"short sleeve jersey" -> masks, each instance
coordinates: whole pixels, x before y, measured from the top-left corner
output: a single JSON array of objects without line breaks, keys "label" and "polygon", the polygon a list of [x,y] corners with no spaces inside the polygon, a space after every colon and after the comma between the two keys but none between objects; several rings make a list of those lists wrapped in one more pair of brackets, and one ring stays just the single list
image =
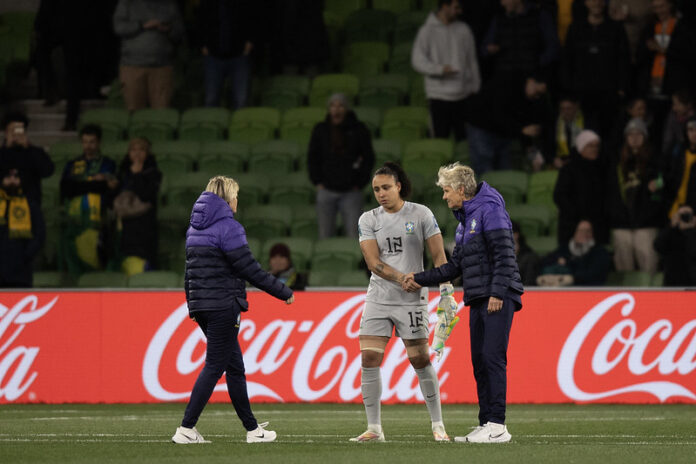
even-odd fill
[{"label": "short sleeve jersey", "polygon": [[[382,206],[366,212],[362,214],[359,220],[359,241],[376,240],[378,247],[381,261],[402,273],[419,272],[423,270],[423,259],[424,243],[428,238],[441,233],[436,220],[430,209],[423,205],[409,202],[405,202],[403,207],[397,213],[387,213]],[[386,305],[418,305],[427,304],[428,289],[423,287],[420,292],[408,293],[402,290],[399,284],[382,278],[373,273],[371,277],[365,300]]]}]

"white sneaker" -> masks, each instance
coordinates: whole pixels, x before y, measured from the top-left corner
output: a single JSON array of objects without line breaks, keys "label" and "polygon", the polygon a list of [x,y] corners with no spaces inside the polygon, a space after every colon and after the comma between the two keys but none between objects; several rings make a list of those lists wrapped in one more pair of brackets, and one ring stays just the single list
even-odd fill
[{"label": "white sneaker", "polygon": [[505,443],[511,441],[511,435],[504,424],[499,424],[491,422],[487,422],[482,430],[468,438],[467,441],[471,443]]},{"label": "white sneaker", "polygon": [[450,439],[445,430],[444,424],[442,422],[432,423],[432,429],[434,440],[437,442],[449,442]]},{"label": "white sneaker", "polygon": [[210,441],[206,441],[198,431],[195,427],[191,428],[181,426],[177,428],[175,433],[171,440],[175,443],[180,444],[210,443]]},{"label": "white sneaker", "polygon": [[474,427],[473,429],[470,433],[465,436],[458,436],[454,438],[455,443],[456,442],[469,442],[468,438],[473,436],[477,434],[482,430],[484,429],[484,426],[478,426]]},{"label": "white sneaker", "polygon": [[265,430],[265,427],[269,425],[268,421],[263,423],[259,424],[255,430],[247,432],[247,443],[256,443],[271,442],[275,441],[277,435],[275,431]]},{"label": "white sneaker", "polygon": [[378,427],[372,426],[368,426],[367,430],[359,436],[351,438],[349,441],[356,442],[385,442],[385,437],[383,431],[379,425]]}]

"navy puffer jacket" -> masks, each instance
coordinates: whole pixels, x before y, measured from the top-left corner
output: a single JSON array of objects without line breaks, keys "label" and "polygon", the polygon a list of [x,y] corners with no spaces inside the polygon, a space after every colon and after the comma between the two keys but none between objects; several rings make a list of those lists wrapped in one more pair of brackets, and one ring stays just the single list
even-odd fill
[{"label": "navy puffer jacket", "polygon": [[520,295],[524,292],[514,252],[514,242],[512,234],[512,225],[502,196],[485,182],[481,182],[473,199],[463,202],[461,209],[453,211],[462,226],[461,234],[457,233],[455,250],[449,262],[439,267],[415,274],[415,281],[421,285],[431,285],[451,280],[460,275],[463,281],[464,301],[466,305],[479,298],[487,298],[491,296],[501,299],[507,296],[518,302],[517,309],[521,308]]},{"label": "navy puffer jacket", "polygon": [[245,281],[281,300],[288,300],[294,293],[280,281],[263,270],[250,251],[243,226],[234,219],[232,210],[224,200],[211,192],[203,192],[194,205],[191,215],[190,226],[186,235],[186,255],[185,288],[189,312],[229,309],[239,312],[247,309]]}]

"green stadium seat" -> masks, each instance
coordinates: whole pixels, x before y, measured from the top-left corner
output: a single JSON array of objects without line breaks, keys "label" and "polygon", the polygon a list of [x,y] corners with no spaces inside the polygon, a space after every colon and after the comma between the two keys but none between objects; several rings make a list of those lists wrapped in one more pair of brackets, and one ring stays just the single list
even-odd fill
[{"label": "green stadium seat", "polygon": [[68,275],[63,272],[46,270],[47,271],[35,271],[33,274],[33,288],[61,288],[70,287],[71,283]]},{"label": "green stadium seat", "polygon": [[301,145],[308,145],[313,128],[316,124],[325,119],[327,113],[324,108],[318,108],[306,107],[304,108],[296,108],[286,111],[283,118],[280,130],[281,139],[293,141]]},{"label": "green stadium seat", "polygon": [[404,142],[408,142],[420,139],[424,137],[427,131],[429,123],[429,114],[427,109],[418,107],[406,106],[392,107],[386,111],[381,129],[381,136],[384,138],[395,139]]},{"label": "green stadium seat", "polygon": [[189,172],[193,170],[194,163],[200,155],[201,146],[199,142],[191,141],[161,141],[152,144],[152,152],[156,157],[160,170],[165,174]]},{"label": "green stadium seat", "polygon": [[269,193],[268,200],[270,204],[281,205],[308,205],[314,203],[315,193],[315,188],[309,180],[307,173],[303,172],[298,172],[272,178],[272,182],[273,187]]},{"label": "green stadium seat", "polygon": [[358,120],[365,124],[372,134],[374,137],[381,126],[382,117],[382,113],[381,109],[377,107],[360,106],[358,107],[352,108]]},{"label": "green stadium seat", "polygon": [[621,273],[622,275],[622,282],[623,286],[634,287],[648,287],[652,286],[652,276],[650,272],[642,271],[625,271]]},{"label": "green stadium seat", "polygon": [[525,237],[525,239],[530,248],[535,252],[541,257],[544,257],[558,248],[558,241],[556,236],[533,236],[529,237]]},{"label": "green stadium seat", "polygon": [[415,8],[415,0],[372,0],[372,8],[379,10],[384,10],[392,12],[397,14],[407,12]]},{"label": "green stadium seat", "polygon": [[352,13],[367,7],[367,0],[325,0],[324,10],[344,20],[347,17]]},{"label": "green stadium seat", "polygon": [[198,172],[206,173],[208,176],[212,177],[216,175],[223,175],[234,178],[244,172],[244,160],[241,158],[229,158],[231,157],[222,158],[217,155],[201,155],[198,161]]},{"label": "green stadium seat", "polygon": [[261,255],[257,258],[264,268],[267,268],[269,254],[271,247],[277,243],[283,243],[288,246],[291,252],[291,259],[296,270],[302,271],[306,271],[313,254],[314,243],[312,239],[304,237],[282,237],[270,237],[264,241],[261,251]]},{"label": "green stadium seat", "polygon": [[559,171],[553,170],[548,171],[544,171],[532,173],[529,177],[529,182],[527,190],[527,203],[532,204],[541,204],[556,207],[553,198],[553,194]]},{"label": "green stadium seat", "polygon": [[183,112],[179,129],[179,139],[203,142],[213,140],[222,140],[228,127],[230,119],[230,111],[224,108],[192,108]]},{"label": "green stadium seat", "polygon": [[428,11],[419,10],[417,11],[404,11],[398,14],[396,18],[396,23],[394,33],[394,44],[408,43],[410,44],[414,41],[420,27],[424,24],[428,14]]},{"label": "green stadium seat", "polygon": [[266,175],[258,173],[243,173],[234,177],[240,187],[238,195],[240,204],[240,210],[245,211],[248,204],[249,205],[254,205],[264,203],[270,190],[270,178]]},{"label": "green stadium seat", "polygon": [[282,155],[291,159],[293,164],[298,162],[304,155],[304,154],[299,143],[291,140],[284,140],[281,139],[277,140],[271,140],[254,145],[251,151],[251,156],[259,155],[272,154]]},{"label": "green stadium seat", "polygon": [[538,236],[546,235],[549,229],[551,218],[553,214],[552,210],[542,205],[512,204],[507,207],[511,220],[520,223],[520,229],[527,239]]},{"label": "green stadium seat", "polygon": [[375,75],[383,72],[390,55],[390,47],[388,43],[382,42],[354,42],[347,45],[343,54],[343,64],[342,68],[343,72],[357,75],[362,77]]},{"label": "green stadium seat", "polygon": [[240,209],[241,222],[245,229],[248,237],[253,237],[261,240],[265,240],[272,237],[282,236],[286,236],[292,219],[286,207],[282,205],[259,205],[252,208]]},{"label": "green stadium seat", "polygon": [[234,141],[252,144],[275,138],[275,131],[278,129],[280,121],[280,112],[277,108],[263,107],[250,107],[239,109],[233,113],[229,127],[229,139]]},{"label": "green stadium seat", "polygon": [[285,110],[295,107],[302,106],[309,92],[311,80],[306,76],[290,75],[277,75],[267,79],[264,84],[260,103],[264,106]]},{"label": "green stadium seat", "polygon": [[421,0],[421,7],[423,10],[432,11],[436,11],[438,6],[438,0]]},{"label": "green stadium seat", "polygon": [[130,115],[127,110],[119,108],[99,108],[85,111],[80,117],[80,129],[88,124],[95,124],[101,127],[102,133],[102,142],[111,141],[115,141],[123,139],[130,122]]},{"label": "green stadium seat", "polygon": [[169,183],[167,190],[167,208],[173,207],[177,208],[182,207],[184,212],[188,211],[187,218],[195,201],[205,189],[211,176],[207,173],[197,172],[189,172],[187,173],[170,173],[168,181]]},{"label": "green stadium seat", "polygon": [[129,147],[129,141],[103,141],[101,144],[101,151],[103,155],[108,157],[115,161],[117,165],[127,156]]},{"label": "green stadium seat", "polygon": [[126,288],[128,279],[125,273],[111,271],[94,271],[90,272],[87,272],[78,277],[77,286],[81,288]]},{"label": "green stadium seat", "polygon": [[248,164],[248,171],[251,173],[264,173],[272,175],[276,174],[289,173],[293,170],[294,163],[294,159],[285,154],[269,152],[259,153],[252,153],[253,154],[249,157]]},{"label": "green stadium seat", "polygon": [[361,86],[359,94],[359,99],[360,105],[384,108],[403,105],[409,88],[409,81],[407,75],[397,74],[384,74],[365,77],[361,80]]},{"label": "green stadium seat", "polygon": [[55,164],[62,163],[63,165],[69,161],[77,157],[82,155],[83,151],[81,142],[76,141],[64,141],[60,142],[57,142],[50,146],[49,151],[49,155]]},{"label": "green stadium seat", "polygon": [[[250,146],[244,143],[231,141],[212,141],[202,143],[201,146],[199,160],[199,170],[205,169],[208,173],[215,168],[221,168],[220,174],[229,175],[241,173],[250,155]],[[223,174],[226,172],[230,174]]]},{"label": "green stadium seat", "polygon": [[507,205],[513,205],[522,203],[527,190],[529,178],[528,174],[524,171],[510,170],[500,170],[496,171],[490,171],[486,172],[481,176],[481,180],[485,181],[497,190],[503,197]]},{"label": "green stadium seat", "polygon": [[374,152],[376,157],[375,168],[382,166],[386,161],[390,161],[400,163],[402,155],[402,144],[399,140],[381,139],[374,139],[372,142]]},{"label": "green stadium seat", "polygon": [[157,109],[149,108],[138,110],[132,113],[128,130],[128,134],[129,138],[138,137],[145,137],[152,142],[159,141],[169,140],[173,139],[179,124],[180,116],[178,110],[171,108],[161,108]]},{"label": "green stadium seat", "polygon": [[392,12],[380,10],[361,9],[350,14],[344,21],[344,29],[345,39],[347,43],[363,41],[371,41],[390,42],[395,27],[396,19],[396,15]]},{"label": "green stadium seat", "polygon": [[426,109],[428,106],[428,100],[425,93],[424,76],[417,74],[413,74],[411,78],[410,84],[409,101],[411,106],[425,107]]},{"label": "green stadium seat", "polygon": [[293,219],[290,228],[290,236],[295,237],[304,237],[316,241],[318,236],[318,227],[316,209],[315,205],[307,205],[295,204],[291,206]]},{"label": "green stadium seat", "polygon": [[452,159],[454,150],[451,139],[433,138],[410,142],[405,146],[403,158],[404,162],[412,157],[419,157],[431,155],[439,157],[441,163],[445,163]]},{"label": "green stadium seat", "polygon": [[312,271],[321,270],[331,270],[335,271],[348,270],[357,270],[362,259],[362,255],[358,241],[354,239],[345,237],[334,237],[321,240],[315,243],[311,267]]},{"label": "green stadium seat", "polygon": [[459,161],[460,164],[469,165],[470,163],[470,149],[469,144],[467,140],[463,140],[456,143],[454,147],[454,151],[453,158],[454,161]]},{"label": "green stadium seat", "polygon": [[309,273],[308,278],[308,287],[333,287],[337,286],[338,280],[338,274],[334,272],[326,271],[314,271],[314,270]]},{"label": "green stadium seat", "polygon": [[260,239],[252,237],[247,237],[248,246],[251,252],[254,257],[259,263],[263,265],[263,261],[262,246],[262,242]]},{"label": "green stadium seat", "polygon": [[172,271],[162,271],[149,271],[131,275],[128,279],[128,287],[133,288],[179,288],[180,277],[180,273]]},{"label": "green stadium seat", "polygon": [[323,74],[317,76],[312,83],[309,98],[309,106],[316,107],[326,108],[328,99],[331,94],[339,92],[346,94],[347,97],[352,100],[359,92],[359,78],[351,74]]},{"label": "green stadium seat", "polygon": [[340,273],[337,280],[336,285],[340,287],[359,287],[364,288],[369,284],[370,278],[365,271],[358,270],[356,271],[345,271]]},{"label": "green stadium seat", "polygon": [[651,282],[651,286],[656,287],[663,287],[664,285],[664,274],[663,272],[659,272],[654,274]]},{"label": "green stadium seat", "polygon": [[397,42],[395,46],[392,48],[392,52],[388,62],[389,73],[396,73],[408,75],[415,72],[411,66],[412,38],[411,41]]}]

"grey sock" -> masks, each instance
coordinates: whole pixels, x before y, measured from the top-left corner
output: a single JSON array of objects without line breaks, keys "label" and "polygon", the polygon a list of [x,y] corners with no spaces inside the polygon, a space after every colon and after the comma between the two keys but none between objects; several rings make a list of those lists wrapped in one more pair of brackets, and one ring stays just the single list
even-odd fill
[{"label": "grey sock", "polygon": [[361,388],[363,400],[366,412],[368,425],[381,425],[381,400],[382,388],[380,367],[371,368],[361,367]]},{"label": "grey sock", "polygon": [[431,422],[442,422],[442,416],[439,389],[439,383],[436,372],[431,364],[421,369],[414,369],[418,377],[421,390],[431,417]]}]

